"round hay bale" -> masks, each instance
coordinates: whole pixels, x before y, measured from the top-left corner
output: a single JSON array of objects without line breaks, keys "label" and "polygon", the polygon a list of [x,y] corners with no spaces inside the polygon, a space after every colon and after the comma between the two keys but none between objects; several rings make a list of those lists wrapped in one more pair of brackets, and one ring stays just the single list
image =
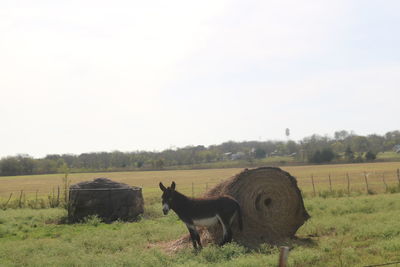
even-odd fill
[{"label": "round hay bale", "polygon": [[68,218],[70,222],[78,222],[90,215],[97,215],[105,222],[111,222],[118,219],[126,221],[132,221],[136,220],[138,215],[144,213],[144,202],[142,194],[142,189],[138,187],[132,187],[126,184],[115,182],[107,178],[97,178],[92,181],[81,182],[70,186],[69,193]]},{"label": "round hay bale", "polygon": [[[254,169],[246,169],[240,173],[222,182],[207,192],[204,197],[224,195],[229,195],[235,198],[239,203],[241,207],[243,222],[243,232],[238,229],[238,219],[234,220],[232,226],[233,240],[249,248],[258,248],[260,244],[265,243],[276,245],[283,243],[294,236],[299,227],[303,225],[310,217],[305,208],[300,190],[297,185],[296,179],[288,173],[276,167],[263,167]],[[203,244],[216,243],[220,243],[222,236],[222,230],[219,224],[212,227],[199,229],[200,236]],[[190,247],[190,236],[187,235],[177,240],[166,243],[166,251],[175,252],[182,248]]]},{"label": "round hay bale", "polygon": [[[263,243],[277,244],[288,238],[292,238],[300,226],[310,217],[305,209],[301,193],[297,185],[296,179],[288,173],[279,168],[271,167],[263,167],[254,169],[246,169],[233,177],[222,182],[207,192],[205,196],[229,195],[235,198],[239,203],[241,207],[243,220],[243,232],[238,229],[237,221],[235,219],[232,227],[233,235],[233,239],[237,242],[251,248],[257,247]],[[211,228],[207,229],[214,240],[220,240],[221,236],[221,227],[218,225]]]}]

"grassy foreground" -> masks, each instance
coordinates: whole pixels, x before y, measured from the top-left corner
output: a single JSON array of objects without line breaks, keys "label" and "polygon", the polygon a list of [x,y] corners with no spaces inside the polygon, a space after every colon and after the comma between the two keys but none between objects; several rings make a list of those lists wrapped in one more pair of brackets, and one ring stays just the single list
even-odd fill
[{"label": "grassy foreground", "polygon": [[[278,248],[264,246],[258,251],[249,251],[234,243],[221,248],[212,246],[204,248],[201,252],[195,253],[190,248],[171,255],[165,252],[155,244],[175,239],[186,233],[186,228],[173,213],[167,216],[162,216],[159,196],[146,197],[146,211],[140,222],[130,223],[117,222],[110,224],[101,223],[97,218],[90,218],[85,223],[72,225],[59,223],[67,213],[63,209],[11,209],[0,212],[0,266],[276,266],[278,258]],[[359,266],[400,261],[400,194],[382,194],[378,195],[336,198],[305,198],[306,207],[312,217],[297,233],[300,238],[309,238],[308,242],[289,244],[293,247],[289,255],[289,266]]]}]

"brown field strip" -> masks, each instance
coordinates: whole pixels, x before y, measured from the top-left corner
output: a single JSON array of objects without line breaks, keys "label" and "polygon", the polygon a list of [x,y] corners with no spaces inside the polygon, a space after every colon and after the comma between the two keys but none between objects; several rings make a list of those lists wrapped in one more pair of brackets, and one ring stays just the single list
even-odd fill
[{"label": "brown field strip", "polygon": [[[388,186],[398,185],[398,180],[396,171],[400,166],[400,162],[384,162],[382,163],[373,163],[326,165],[288,166],[280,167],[284,170],[295,176],[302,191],[308,193],[313,191],[311,176],[313,176],[315,189],[318,192],[326,190],[330,190],[329,179],[329,174],[331,177],[331,182],[333,190],[343,189],[347,191],[347,179],[346,174],[349,174],[351,190],[365,190],[365,174],[367,174],[367,178],[370,189],[382,193],[385,189],[383,178]],[[113,180],[137,186],[143,187],[145,196],[154,195],[158,190],[158,182],[162,181],[167,184],[174,180],[182,192],[189,194],[200,195],[207,189],[218,183],[222,180],[240,172],[243,168],[229,168],[225,169],[187,170],[159,171],[127,172],[91,173],[75,173],[69,175],[71,184],[100,177],[106,177]],[[22,190],[28,196],[38,193],[38,195],[46,195],[52,192],[53,189],[57,190],[58,186],[62,187],[62,180],[63,174],[50,174],[46,175],[17,176],[7,177],[0,177],[0,198],[6,198],[12,193],[17,196]]]}]

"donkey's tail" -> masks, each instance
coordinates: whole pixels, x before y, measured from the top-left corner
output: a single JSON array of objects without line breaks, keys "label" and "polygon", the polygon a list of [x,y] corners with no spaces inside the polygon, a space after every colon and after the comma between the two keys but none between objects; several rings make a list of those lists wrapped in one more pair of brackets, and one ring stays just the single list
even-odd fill
[{"label": "donkey's tail", "polygon": [[240,205],[238,205],[237,212],[238,219],[238,223],[240,231],[244,230],[243,229],[243,225],[242,216],[241,209]]}]

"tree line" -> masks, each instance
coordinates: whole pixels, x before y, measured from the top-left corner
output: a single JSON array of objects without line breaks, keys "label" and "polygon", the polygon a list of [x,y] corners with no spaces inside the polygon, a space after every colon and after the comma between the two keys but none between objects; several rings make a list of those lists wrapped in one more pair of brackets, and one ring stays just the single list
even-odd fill
[{"label": "tree line", "polygon": [[130,152],[122,152],[118,151],[85,153],[79,155],[67,154],[52,154],[42,158],[36,159],[28,155],[21,155],[5,157],[0,160],[0,176],[63,173],[67,171],[78,172],[135,170],[157,170],[168,168],[188,167],[201,164],[213,167],[214,163],[233,160],[248,161],[260,160],[267,157],[292,157],[296,162],[303,163],[352,162],[358,162],[375,160],[377,153],[392,150],[394,146],[400,144],[400,131],[390,131],[383,135],[372,134],[364,136],[343,130],[335,132],[333,136],[323,136],[315,134],[296,142],[292,140],[282,141],[251,141],[237,142],[231,141],[206,147],[201,145],[166,150],[159,152],[140,151]]}]

